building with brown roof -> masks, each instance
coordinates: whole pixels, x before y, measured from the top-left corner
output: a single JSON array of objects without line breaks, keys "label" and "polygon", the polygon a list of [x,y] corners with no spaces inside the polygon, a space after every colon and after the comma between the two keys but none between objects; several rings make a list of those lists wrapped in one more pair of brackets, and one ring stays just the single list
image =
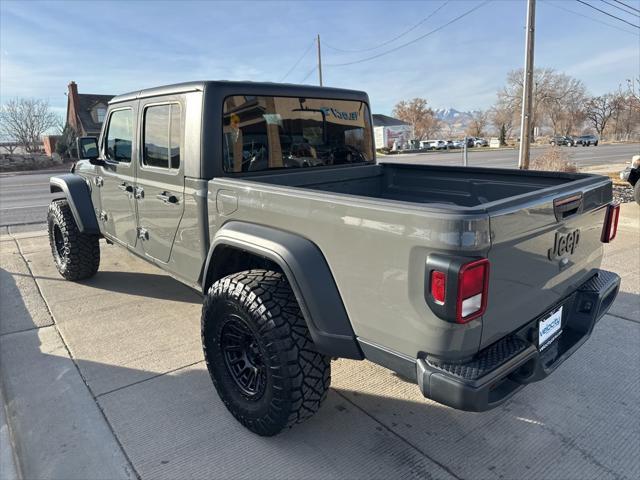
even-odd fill
[{"label": "building with brown roof", "polygon": [[113,95],[79,94],[77,84],[72,80],[68,86],[68,90],[67,115],[66,122],[75,132],[77,136],[99,136],[101,128],[105,118],[108,102],[115,96]]}]

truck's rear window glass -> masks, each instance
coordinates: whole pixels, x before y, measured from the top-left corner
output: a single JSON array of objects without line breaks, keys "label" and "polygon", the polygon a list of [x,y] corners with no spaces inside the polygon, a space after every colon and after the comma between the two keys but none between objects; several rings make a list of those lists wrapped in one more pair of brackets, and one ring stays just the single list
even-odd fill
[{"label": "truck's rear window glass", "polygon": [[144,121],[144,131],[143,135],[144,141],[143,164],[147,166],[166,169],[171,168],[175,169],[179,168],[180,160],[180,147],[181,127],[180,106],[176,104],[148,106],[145,110]]},{"label": "truck's rear window glass", "polygon": [[223,132],[223,159],[225,172],[237,172],[260,171],[272,169],[328,166],[369,162],[373,160],[372,132],[367,104],[358,101],[334,100],[294,97],[233,96],[226,98],[224,105]]},{"label": "truck's rear window glass", "polygon": [[121,162],[131,162],[133,131],[133,113],[131,109],[115,110],[110,116],[107,133],[106,146],[106,157],[111,160]]}]

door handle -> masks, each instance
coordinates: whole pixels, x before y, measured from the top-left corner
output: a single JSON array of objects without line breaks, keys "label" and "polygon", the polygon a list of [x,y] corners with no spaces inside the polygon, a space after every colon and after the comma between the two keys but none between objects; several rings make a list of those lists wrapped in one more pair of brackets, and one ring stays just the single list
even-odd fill
[{"label": "door handle", "polygon": [[166,204],[177,204],[179,200],[178,199],[175,195],[171,194],[168,192],[164,192],[162,193],[157,195],[156,198],[162,201]]},{"label": "door handle", "polygon": [[133,187],[130,185],[128,185],[124,182],[122,182],[122,183],[118,185],[118,188],[128,193],[133,193]]}]

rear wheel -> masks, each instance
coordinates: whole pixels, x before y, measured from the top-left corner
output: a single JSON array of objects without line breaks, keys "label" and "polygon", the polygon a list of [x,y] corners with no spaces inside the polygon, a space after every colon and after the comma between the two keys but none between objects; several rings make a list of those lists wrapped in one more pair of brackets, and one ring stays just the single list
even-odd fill
[{"label": "rear wheel", "polygon": [[250,270],[231,275],[215,282],[206,295],[203,306],[201,330],[205,360],[212,380],[224,404],[236,419],[251,431],[263,436],[271,436],[313,416],[326,397],[330,383],[330,359],[316,351],[293,292],[282,273],[265,270]]},{"label": "rear wheel", "polygon": [[99,236],[80,232],[74,219],[67,201],[63,200],[56,200],[50,203],[48,214],[48,234],[53,257],[57,269],[61,276],[68,280],[75,281],[92,277],[98,270],[100,262]]}]

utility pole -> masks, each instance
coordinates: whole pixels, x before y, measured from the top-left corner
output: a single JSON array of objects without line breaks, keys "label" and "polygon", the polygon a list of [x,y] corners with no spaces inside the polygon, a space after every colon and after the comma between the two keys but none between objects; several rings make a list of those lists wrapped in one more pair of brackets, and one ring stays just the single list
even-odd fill
[{"label": "utility pole", "polygon": [[317,50],[318,62],[319,82],[319,86],[323,86],[322,72],[321,51],[320,39],[320,35],[318,33],[317,38]]},{"label": "utility pole", "polygon": [[520,136],[519,163],[519,169],[529,169],[531,133],[532,107],[532,93],[533,87],[534,65],[535,0],[527,0],[527,22],[525,48],[525,62],[524,73]]},{"label": "utility pole", "polygon": [[464,139],[463,154],[463,163],[465,167],[468,166],[468,139],[466,135],[465,135]]}]

